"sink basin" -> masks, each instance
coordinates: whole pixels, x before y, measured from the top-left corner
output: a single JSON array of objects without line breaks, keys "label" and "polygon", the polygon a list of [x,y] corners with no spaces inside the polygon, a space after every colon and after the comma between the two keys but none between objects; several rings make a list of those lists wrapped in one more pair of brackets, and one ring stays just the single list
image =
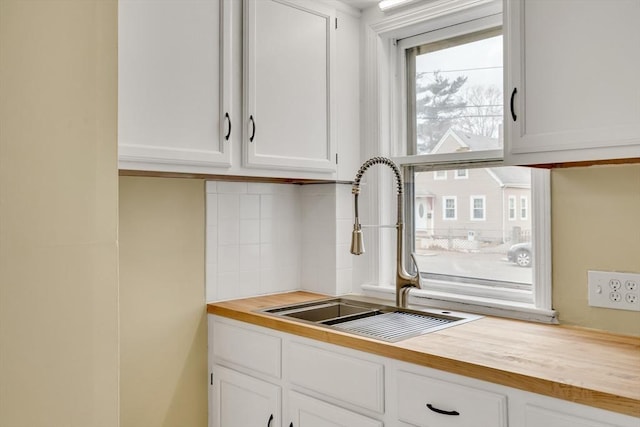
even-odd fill
[{"label": "sink basin", "polygon": [[418,310],[401,308],[376,302],[371,299],[331,298],[304,303],[275,307],[259,310],[260,312],[289,319],[335,329],[388,342],[394,342],[464,323],[480,318],[481,316],[465,313],[428,309]]}]

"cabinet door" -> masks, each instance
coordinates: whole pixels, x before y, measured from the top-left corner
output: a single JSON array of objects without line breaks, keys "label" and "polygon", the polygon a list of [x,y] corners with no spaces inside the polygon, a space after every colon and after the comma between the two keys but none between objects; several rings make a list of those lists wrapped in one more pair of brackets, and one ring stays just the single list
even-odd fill
[{"label": "cabinet door", "polygon": [[333,86],[335,13],[321,4],[307,0],[244,0],[244,119],[245,129],[243,133],[244,165],[250,167],[330,172],[335,170]]},{"label": "cabinet door", "polygon": [[605,423],[600,421],[592,420],[564,413],[530,405],[527,405],[525,415],[525,427],[536,427],[540,426],[549,427],[614,427],[614,424]]},{"label": "cabinet door", "polygon": [[213,368],[213,414],[211,414],[213,427],[236,427],[259,426],[275,427],[280,425],[281,397],[280,387],[217,365]]},{"label": "cabinet door", "polygon": [[229,20],[230,7],[225,7],[225,0],[119,0],[119,66],[118,137],[120,168],[181,172],[198,171],[192,167],[230,166],[230,149],[228,141],[231,128],[228,88],[230,39],[222,30],[221,22]]},{"label": "cabinet door", "polygon": [[505,0],[505,42],[507,77],[505,94],[506,158],[513,164],[547,163],[640,157],[640,78],[640,24],[640,3],[636,0],[595,0],[591,1],[577,0],[550,1],[546,0]]},{"label": "cabinet door", "polygon": [[382,421],[375,420],[316,399],[294,392],[289,392],[289,405],[290,423],[287,427],[383,427]]}]

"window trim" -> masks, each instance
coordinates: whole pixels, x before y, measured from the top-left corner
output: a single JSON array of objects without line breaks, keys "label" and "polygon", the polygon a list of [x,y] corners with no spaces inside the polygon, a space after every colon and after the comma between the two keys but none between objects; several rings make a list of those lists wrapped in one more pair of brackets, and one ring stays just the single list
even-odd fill
[{"label": "window trim", "polygon": [[[469,178],[469,169],[467,168],[457,168],[459,169],[455,169],[454,178],[455,179],[460,179],[460,180]],[[464,175],[459,175],[458,173],[459,171],[463,171],[465,172]]]},{"label": "window trim", "polygon": [[[439,154],[428,156],[408,156],[404,145],[406,125],[406,106],[398,96],[398,88],[405,85],[405,76],[398,72],[405,65],[397,53],[397,40],[416,34],[428,32],[462,22],[501,18],[502,0],[479,2],[472,0],[457,0],[443,4],[438,2],[425,2],[389,16],[363,15],[363,47],[364,57],[362,83],[364,100],[362,114],[363,122],[370,124],[362,129],[362,157],[366,158],[378,155],[391,155],[393,160],[401,166],[422,164],[426,161],[456,160],[448,154]],[[410,299],[411,303],[424,304],[428,300],[428,305],[453,309],[457,307],[482,313],[553,323],[557,323],[556,315],[551,306],[551,255],[549,170],[534,170],[532,177],[532,199],[530,213],[534,230],[538,231],[533,249],[537,267],[534,273],[535,293],[533,304],[508,304],[495,300],[468,300],[461,296],[449,295],[435,295],[423,290],[413,290]],[[360,287],[367,294],[393,300],[395,271],[393,267],[395,252],[392,236],[382,230],[372,235],[369,241],[370,252],[359,263]],[[380,203],[395,196],[392,180],[376,179],[372,186],[371,197],[365,204],[371,220],[384,225],[395,218],[395,207],[390,203]],[[491,152],[467,152],[465,161],[457,160],[460,166],[469,166],[478,161],[494,160],[498,164],[502,163],[503,149]],[[541,202],[533,202],[537,197]]]},{"label": "window trim", "polygon": [[[470,221],[476,221],[480,222],[482,221],[486,221],[486,213],[487,209],[486,200],[486,195],[469,195],[470,201],[470,218],[469,216]],[[482,200],[482,218],[475,218],[475,200]]]},{"label": "window trim", "polygon": [[444,170],[437,170],[433,172],[433,179],[436,180],[447,180],[448,177],[447,174],[448,171]]},{"label": "window trim", "polygon": [[[520,210],[519,208],[520,214],[520,220],[528,220],[529,216],[529,209],[528,198],[525,196],[520,196]],[[524,211],[524,216],[523,214]]]},{"label": "window trim", "polygon": [[[509,221],[513,221],[517,220],[517,210],[518,212],[517,203],[517,197],[514,195],[510,195],[508,196],[507,209],[508,211],[507,216]],[[513,201],[513,206],[512,204]]]},{"label": "window trim", "polygon": [[[445,221],[457,221],[458,219],[458,209],[457,196],[442,196],[442,220]],[[447,202],[448,200],[452,200],[454,205],[453,208],[453,213],[455,215],[451,218],[447,217]]]}]

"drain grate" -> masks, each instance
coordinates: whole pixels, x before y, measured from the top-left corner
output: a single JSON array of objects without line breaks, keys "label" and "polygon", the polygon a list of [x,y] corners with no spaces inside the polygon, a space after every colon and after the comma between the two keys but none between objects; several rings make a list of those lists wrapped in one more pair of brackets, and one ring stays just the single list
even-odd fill
[{"label": "drain grate", "polygon": [[426,315],[402,312],[393,312],[380,315],[363,318],[332,325],[334,328],[369,337],[383,340],[393,342],[430,332],[444,327],[448,324],[456,321],[456,319],[443,318]]}]

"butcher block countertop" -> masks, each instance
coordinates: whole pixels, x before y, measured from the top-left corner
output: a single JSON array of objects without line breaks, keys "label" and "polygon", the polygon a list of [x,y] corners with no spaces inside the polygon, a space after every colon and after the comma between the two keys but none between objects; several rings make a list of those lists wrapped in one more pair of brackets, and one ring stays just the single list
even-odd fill
[{"label": "butcher block countertop", "polygon": [[293,292],[210,304],[207,308],[209,313],[312,339],[490,382],[633,416],[640,417],[640,338],[567,326],[549,325],[491,317],[487,317],[395,343],[384,342],[256,312],[265,308],[326,298],[328,296],[305,292]]}]

